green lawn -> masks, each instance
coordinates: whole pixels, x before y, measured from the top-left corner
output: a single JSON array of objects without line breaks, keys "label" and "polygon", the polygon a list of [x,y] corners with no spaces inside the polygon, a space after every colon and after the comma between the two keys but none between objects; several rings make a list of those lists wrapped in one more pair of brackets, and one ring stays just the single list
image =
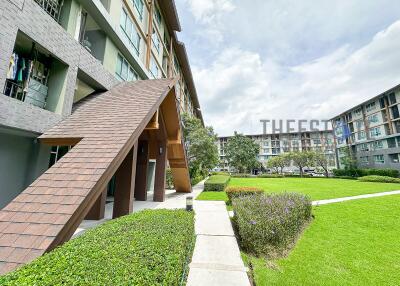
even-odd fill
[{"label": "green lawn", "polygon": [[[400,189],[400,184],[392,183],[363,182],[355,180],[316,178],[235,178],[231,178],[229,186],[249,186],[262,188],[267,192],[282,192],[287,191],[294,192],[298,192],[309,195],[312,200],[316,200],[336,198],[364,194],[368,194]],[[209,192],[203,192],[196,198],[200,200],[226,200],[227,198],[224,192],[215,193]]]},{"label": "green lawn", "polygon": [[246,260],[252,262],[256,285],[399,285],[400,277],[400,252],[398,248],[400,233],[400,194],[382,197],[358,200],[320,206],[314,208],[315,219],[306,230],[288,257],[274,262],[276,266],[272,268],[266,266],[266,262],[262,259],[244,255]]}]

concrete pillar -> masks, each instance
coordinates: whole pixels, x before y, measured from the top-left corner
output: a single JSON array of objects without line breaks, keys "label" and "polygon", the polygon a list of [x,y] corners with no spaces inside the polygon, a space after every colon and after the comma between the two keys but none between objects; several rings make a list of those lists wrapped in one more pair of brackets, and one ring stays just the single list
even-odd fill
[{"label": "concrete pillar", "polygon": [[137,157],[136,173],[135,190],[135,199],[139,201],[147,201],[147,178],[149,158],[149,145],[147,140],[140,140],[138,144]]},{"label": "concrete pillar", "polygon": [[167,145],[165,140],[161,141],[157,142],[158,149],[156,155],[156,167],[155,174],[154,189],[154,193],[153,200],[157,202],[163,202],[165,199],[165,193],[166,171],[167,149]]},{"label": "concrete pillar", "polygon": [[136,155],[137,153],[136,148],[137,144],[135,144],[122,163],[116,172],[115,177],[115,189],[114,198],[113,215],[113,219],[131,213],[133,209],[133,202],[135,186],[136,162]]},{"label": "concrete pillar", "polygon": [[104,189],[104,190],[99,196],[92,207],[91,208],[89,212],[86,216],[85,219],[88,220],[100,220],[104,218],[105,211],[105,207],[107,195],[107,188]]}]

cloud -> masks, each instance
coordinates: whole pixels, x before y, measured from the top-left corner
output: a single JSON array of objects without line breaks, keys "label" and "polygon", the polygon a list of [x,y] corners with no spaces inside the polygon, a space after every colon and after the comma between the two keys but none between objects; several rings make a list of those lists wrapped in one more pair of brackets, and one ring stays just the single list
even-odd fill
[{"label": "cloud", "polygon": [[377,33],[364,45],[355,50],[346,43],[324,56],[296,65],[288,66],[272,59],[265,60],[259,52],[249,51],[237,46],[231,46],[219,51],[214,61],[207,66],[193,66],[193,72],[204,116],[207,124],[212,124],[220,135],[230,135],[235,130],[246,133],[262,132],[260,119],[315,119],[328,119],[359,103],[384,91],[399,83],[400,78],[399,74],[400,60],[398,53],[400,46],[400,20],[383,30]]},{"label": "cloud", "polygon": [[197,21],[204,24],[211,24],[221,20],[221,16],[226,13],[232,12],[235,8],[235,7],[231,0],[185,0],[188,2],[191,13],[192,13]]}]

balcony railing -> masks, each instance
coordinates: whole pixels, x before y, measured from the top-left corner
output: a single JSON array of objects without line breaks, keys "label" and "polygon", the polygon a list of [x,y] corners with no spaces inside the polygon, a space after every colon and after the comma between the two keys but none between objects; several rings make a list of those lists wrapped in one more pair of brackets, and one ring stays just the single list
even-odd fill
[{"label": "balcony railing", "polygon": [[63,0],[35,0],[35,2],[55,20],[58,22],[59,22],[60,12],[63,4]]}]

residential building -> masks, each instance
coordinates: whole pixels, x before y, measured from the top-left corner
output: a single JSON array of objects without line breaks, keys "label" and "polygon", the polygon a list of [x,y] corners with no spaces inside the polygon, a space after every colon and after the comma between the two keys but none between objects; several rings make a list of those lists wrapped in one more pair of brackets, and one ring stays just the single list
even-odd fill
[{"label": "residential building", "polygon": [[[255,141],[259,146],[258,161],[261,163],[263,171],[267,169],[267,164],[268,160],[275,156],[285,153],[299,151],[297,152],[310,151],[322,152],[328,160],[331,169],[336,166],[336,160],[334,152],[335,149],[332,131],[327,130],[325,131],[312,131],[297,133],[280,133],[270,134],[248,135],[247,136]],[[217,142],[220,159],[220,165],[215,169],[219,171],[227,171],[231,172],[235,169],[230,166],[227,160],[226,160],[225,147],[231,136],[226,136],[224,137],[219,137]],[[285,171],[292,172],[296,172],[296,167],[292,165],[285,168]],[[259,172],[260,168],[252,171],[255,172]]]},{"label": "residential building", "polygon": [[[45,146],[37,140],[38,136],[71,114],[76,105],[90,94],[107,91],[123,81],[179,77],[176,87],[177,103],[181,113],[187,112],[202,119],[196,92],[184,44],[178,40],[177,35],[181,28],[174,1],[136,0],[3,0],[0,5],[1,42],[0,47],[0,84],[3,88],[0,98],[0,179],[2,185],[0,189],[0,209],[9,202],[68,151],[71,146]],[[150,168],[154,173],[154,164],[150,164]]]},{"label": "residential building", "polygon": [[354,107],[331,119],[336,143],[336,151],[338,158],[339,167],[345,167],[343,158],[347,156],[353,157],[360,168],[391,168],[400,169],[400,115],[399,111],[400,95],[400,84]]}]

